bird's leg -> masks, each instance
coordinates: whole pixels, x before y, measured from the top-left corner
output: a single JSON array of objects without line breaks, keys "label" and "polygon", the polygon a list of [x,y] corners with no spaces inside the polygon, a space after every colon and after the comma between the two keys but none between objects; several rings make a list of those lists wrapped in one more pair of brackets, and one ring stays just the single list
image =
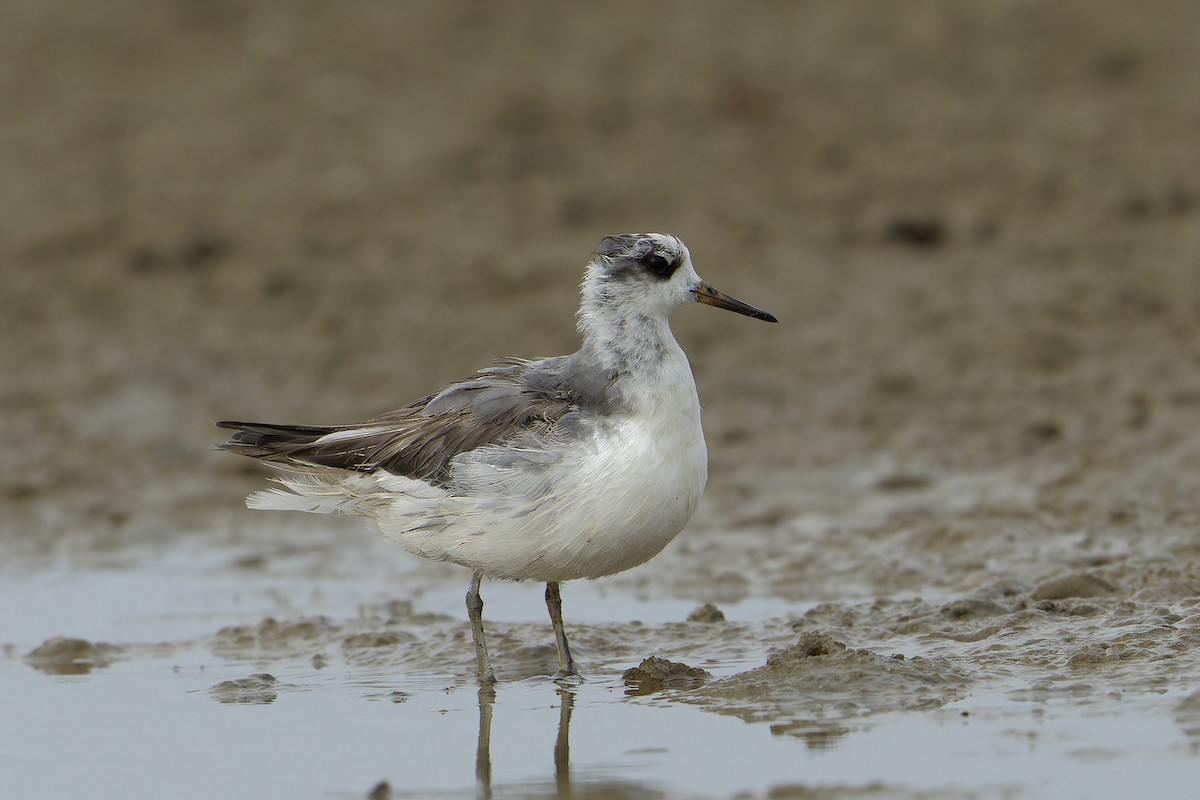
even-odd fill
[{"label": "bird's leg", "polygon": [[565,633],[562,617],[562,607],[559,582],[548,582],[546,586],[546,602],[554,631],[559,659],[560,668],[555,678],[559,679],[578,675],[575,668]]},{"label": "bird's leg", "polygon": [[479,680],[482,685],[489,685],[497,682],[488,657],[482,620],[483,602],[479,590],[484,575],[476,570],[473,575],[466,599],[467,608],[472,627],[472,632],[476,653]]}]

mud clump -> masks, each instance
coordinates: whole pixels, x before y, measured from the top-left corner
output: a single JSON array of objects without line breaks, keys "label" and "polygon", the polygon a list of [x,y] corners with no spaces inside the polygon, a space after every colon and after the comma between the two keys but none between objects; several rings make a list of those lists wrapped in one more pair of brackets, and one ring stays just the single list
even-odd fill
[{"label": "mud clump", "polygon": [[724,613],[716,606],[710,603],[707,603],[693,610],[687,617],[687,621],[692,622],[698,622],[710,624],[727,621]]},{"label": "mud clump", "polygon": [[409,640],[395,632],[386,632],[353,634],[344,638],[342,644],[343,650],[347,652],[393,647]]},{"label": "mud clump", "polygon": [[626,670],[621,677],[629,688],[627,694],[637,696],[647,695],[667,689],[691,689],[700,686],[713,676],[705,670],[655,656],[651,656],[643,660],[639,666]]},{"label": "mud clump", "polygon": [[387,781],[381,781],[373,787],[367,795],[367,800],[391,800],[393,797],[393,793],[389,784]]},{"label": "mud clump", "polygon": [[379,665],[393,663],[403,645],[415,645],[416,637],[406,632],[392,631],[353,633],[343,639],[341,645],[343,656],[347,663],[359,665]]},{"label": "mud clump", "polygon": [[1069,598],[1084,598],[1101,596],[1116,593],[1117,587],[1102,578],[1089,573],[1077,573],[1048,580],[1038,585],[1032,593],[1032,600],[1053,600]]},{"label": "mud clump", "polygon": [[816,733],[843,720],[891,710],[933,708],[966,696],[969,685],[967,675],[943,658],[906,658],[902,655],[883,656],[868,650],[853,650],[826,634],[812,631],[802,634],[796,644],[770,656],[764,666],[710,683],[694,694],[697,699],[716,712],[734,715],[749,721],[772,721],[780,730]]},{"label": "mud clump", "polygon": [[93,669],[109,667],[121,652],[119,647],[103,643],[93,643],[83,639],[68,637],[53,637],[28,653],[24,659],[28,665],[46,674],[55,675],[82,675],[90,673]]},{"label": "mud clump", "polygon": [[280,657],[303,653],[314,645],[328,640],[337,630],[331,621],[323,617],[317,617],[281,622],[268,616],[256,625],[225,626],[214,635],[211,646],[214,653],[227,657],[242,658],[249,654],[258,656],[271,655]]},{"label": "mud clump", "polygon": [[844,644],[835,640],[828,635],[815,632],[807,632],[801,636],[797,644],[780,654],[769,656],[767,664],[769,667],[773,662],[778,663],[781,659],[791,657],[809,658],[813,657],[828,656],[846,649]]},{"label": "mud clump", "polygon": [[951,620],[962,621],[992,617],[1009,613],[1010,609],[990,600],[975,598],[967,598],[950,602],[941,606],[939,610],[944,617]]},{"label": "mud clump", "polygon": [[266,673],[252,674],[246,678],[222,681],[209,689],[209,695],[222,704],[269,704],[275,701],[277,697],[277,680],[273,675]]}]

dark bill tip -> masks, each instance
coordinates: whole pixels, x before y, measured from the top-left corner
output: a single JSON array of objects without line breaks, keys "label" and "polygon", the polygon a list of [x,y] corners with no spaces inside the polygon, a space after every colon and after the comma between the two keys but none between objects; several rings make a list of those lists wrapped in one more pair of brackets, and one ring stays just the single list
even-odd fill
[{"label": "dark bill tip", "polygon": [[722,293],[706,283],[701,284],[693,290],[698,302],[728,310],[757,319],[774,323],[779,322],[773,315],[763,310]]}]

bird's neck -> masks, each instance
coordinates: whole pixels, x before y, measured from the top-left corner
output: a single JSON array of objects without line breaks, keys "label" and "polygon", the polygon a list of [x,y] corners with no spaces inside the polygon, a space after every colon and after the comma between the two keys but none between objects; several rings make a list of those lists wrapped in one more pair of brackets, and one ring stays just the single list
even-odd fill
[{"label": "bird's neck", "polygon": [[583,338],[582,352],[604,369],[618,376],[651,369],[665,361],[683,357],[682,351],[673,336],[665,316],[646,314],[638,310],[609,306],[596,309],[583,308],[579,318],[579,328]]}]

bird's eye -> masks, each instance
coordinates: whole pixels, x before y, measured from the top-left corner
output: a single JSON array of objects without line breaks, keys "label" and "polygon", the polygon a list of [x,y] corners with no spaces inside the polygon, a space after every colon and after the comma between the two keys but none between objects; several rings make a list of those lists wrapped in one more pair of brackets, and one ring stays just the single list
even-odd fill
[{"label": "bird's eye", "polygon": [[674,270],[674,265],[665,257],[657,253],[651,253],[642,260],[648,272],[656,277],[663,278],[670,276]]}]

